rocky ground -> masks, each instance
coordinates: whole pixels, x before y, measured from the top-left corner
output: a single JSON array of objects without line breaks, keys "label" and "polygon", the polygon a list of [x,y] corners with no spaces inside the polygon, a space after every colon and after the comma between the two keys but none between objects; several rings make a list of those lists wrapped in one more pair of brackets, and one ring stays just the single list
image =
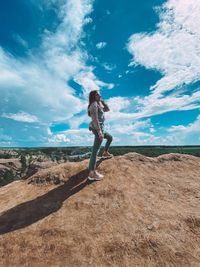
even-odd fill
[{"label": "rocky ground", "polygon": [[[167,154],[154,158],[146,157],[136,153],[130,153],[123,156],[118,156],[111,159],[98,161],[98,171],[104,174],[104,180],[97,182],[88,182],[87,178],[88,172],[88,159],[80,162],[68,162],[45,167],[32,173],[28,179],[21,181],[16,181],[0,188],[0,266],[6,267],[13,266],[53,266],[115,266],[162,267],[167,266],[186,267],[200,267],[200,214],[199,210],[200,198],[200,158],[189,155],[179,154]],[[8,168],[13,164],[17,167],[21,164],[17,160],[12,163],[8,161],[0,164]]]},{"label": "rocky ground", "polygon": [[81,150],[67,148],[62,150],[53,149],[49,149],[49,151],[47,147],[47,153],[39,149],[32,149],[34,150],[26,149],[20,149],[12,150],[6,149],[4,150],[0,149],[0,187],[10,183],[16,180],[26,179],[35,173],[42,169],[45,169],[51,166],[54,166],[58,164],[71,161],[76,162],[90,157],[91,152],[84,152],[84,148],[79,149]]}]

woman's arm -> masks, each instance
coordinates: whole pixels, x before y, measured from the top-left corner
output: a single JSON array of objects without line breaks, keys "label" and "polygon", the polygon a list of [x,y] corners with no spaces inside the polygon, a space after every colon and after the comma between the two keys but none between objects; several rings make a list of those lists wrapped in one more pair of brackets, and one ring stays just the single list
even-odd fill
[{"label": "woman's arm", "polygon": [[101,101],[103,105],[103,111],[106,112],[110,111],[110,110],[107,104],[102,100]]}]

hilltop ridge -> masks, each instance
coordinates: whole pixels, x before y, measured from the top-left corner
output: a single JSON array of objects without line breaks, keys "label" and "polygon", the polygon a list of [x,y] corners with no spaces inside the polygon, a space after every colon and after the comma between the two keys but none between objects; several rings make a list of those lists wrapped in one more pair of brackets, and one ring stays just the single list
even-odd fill
[{"label": "hilltop ridge", "polygon": [[162,155],[154,158],[148,157],[135,153],[129,153],[122,156],[117,156],[111,159],[98,161],[98,169],[104,176],[104,180],[97,182],[91,182],[87,181],[88,169],[88,159],[80,162],[66,162],[40,170],[24,181],[16,181],[0,188],[0,255],[1,259],[0,266],[69,266],[147,266],[151,267],[174,266],[191,266],[200,267],[200,261],[199,245],[200,239],[200,216],[199,212],[200,194],[200,158],[190,155],[174,153]]}]

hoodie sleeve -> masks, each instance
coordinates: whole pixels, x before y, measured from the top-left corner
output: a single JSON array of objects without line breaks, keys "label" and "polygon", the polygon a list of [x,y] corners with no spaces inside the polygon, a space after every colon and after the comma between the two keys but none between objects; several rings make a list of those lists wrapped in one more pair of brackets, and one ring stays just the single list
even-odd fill
[{"label": "hoodie sleeve", "polygon": [[89,109],[91,118],[92,118],[92,124],[95,130],[97,130],[98,133],[102,131],[101,130],[98,118],[98,107],[96,102],[92,103]]}]

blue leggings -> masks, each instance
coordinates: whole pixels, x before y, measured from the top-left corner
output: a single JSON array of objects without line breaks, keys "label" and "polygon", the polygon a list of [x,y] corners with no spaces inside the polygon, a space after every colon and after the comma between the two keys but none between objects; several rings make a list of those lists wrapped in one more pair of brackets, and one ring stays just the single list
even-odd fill
[{"label": "blue leggings", "polygon": [[[89,170],[95,170],[96,166],[96,157],[99,151],[101,144],[103,140],[100,140],[98,134],[96,130],[92,130],[93,134],[95,135],[94,142],[92,150],[92,153],[90,157],[89,166]],[[108,150],[111,143],[113,139],[113,137],[108,133],[104,131],[103,132],[104,139],[107,139],[105,147],[106,152]]]}]

